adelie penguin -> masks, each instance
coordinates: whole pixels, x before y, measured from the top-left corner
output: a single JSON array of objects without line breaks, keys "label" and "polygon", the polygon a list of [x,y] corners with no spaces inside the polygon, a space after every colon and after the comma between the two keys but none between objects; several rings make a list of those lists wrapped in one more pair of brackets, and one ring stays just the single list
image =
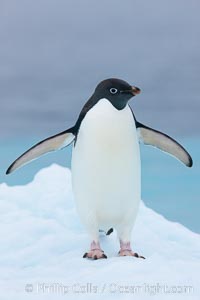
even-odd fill
[{"label": "adelie penguin", "polygon": [[7,171],[8,174],[29,162],[48,152],[59,150],[73,143],[72,162],[72,184],[77,210],[81,220],[91,238],[91,243],[90,250],[82,256],[93,259],[107,258],[101,247],[99,241],[99,229],[103,230],[107,232],[113,228],[117,231],[120,244],[119,256],[131,256],[144,258],[133,251],[131,247],[131,233],[137,215],[141,197],[141,169],[139,141],[145,144],[154,146],[174,156],[187,166],[192,167],[192,159],[187,151],[177,142],[167,135],[144,125],[137,121],[128,103],[130,99],[140,93],[140,89],[122,80],[112,78],[103,81],[98,84],[93,94],[84,106],[74,126],[62,132],[48,138],[38,143],[23,154],[11,164]]}]

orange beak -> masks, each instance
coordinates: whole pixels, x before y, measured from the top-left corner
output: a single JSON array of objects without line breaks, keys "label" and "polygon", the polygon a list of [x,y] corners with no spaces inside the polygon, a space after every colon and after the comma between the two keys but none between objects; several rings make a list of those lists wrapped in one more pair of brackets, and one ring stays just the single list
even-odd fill
[{"label": "orange beak", "polygon": [[141,92],[141,91],[138,87],[132,86],[132,93],[134,96],[140,94]]}]

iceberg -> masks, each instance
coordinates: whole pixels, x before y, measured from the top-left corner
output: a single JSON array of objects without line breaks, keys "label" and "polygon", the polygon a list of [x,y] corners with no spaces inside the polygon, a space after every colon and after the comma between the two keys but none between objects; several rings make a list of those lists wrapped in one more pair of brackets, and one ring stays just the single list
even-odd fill
[{"label": "iceberg", "polygon": [[100,233],[102,246],[108,256],[107,260],[90,261],[82,258],[85,251],[89,247],[90,241],[86,232],[79,220],[74,203],[71,185],[71,170],[54,164],[39,171],[32,182],[24,186],[9,186],[4,183],[0,185],[0,206],[1,218],[0,235],[1,239],[0,254],[0,299],[65,299],[61,296],[71,299],[100,299],[104,296],[109,299],[147,299],[151,296],[161,299],[200,299],[200,239],[198,234],[194,233],[180,224],[169,221],[146,206],[141,202],[140,209],[132,235],[132,244],[135,251],[145,256],[146,260],[139,259],[132,257],[118,257],[119,246],[115,230],[110,236]]}]

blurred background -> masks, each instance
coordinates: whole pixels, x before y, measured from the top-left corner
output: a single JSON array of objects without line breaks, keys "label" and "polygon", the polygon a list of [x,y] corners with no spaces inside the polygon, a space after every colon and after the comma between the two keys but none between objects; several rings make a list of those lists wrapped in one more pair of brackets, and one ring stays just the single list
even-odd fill
[{"label": "blurred background", "polygon": [[0,181],[12,185],[22,185],[31,181],[38,170],[52,163],[57,163],[70,167],[71,148],[44,157],[9,176],[4,175],[7,168],[12,161],[36,142],[65,129],[74,124],[83,105],[90,96],[98,82],[106,78],[113,77],[121,78],[141,88],[143,93],[130,102],[137,118],[140,122],[169,134],[183,144],[191,154],[194,160],[194,165],[192,169],[187,168],[172,158],[150,147],[141,147],[142,155],[142,195],[146,205],[161,213],[168,219],[179,222],[196,232],[200,232],[199,213],[200,207],[199,190],[200,164],[199,166],[200,128],[199,115],[200,103],[199,99],[200,65],[200,3],[196,0],[170,0],[166,1],[154,0],[149,1],[139,0],[103,0],[99,1],[89,0],[39,0],[0,0],[0,101],[1,105],[0,116],[0,131],[1,135],[0,146],[1,155],[0,166]]}]

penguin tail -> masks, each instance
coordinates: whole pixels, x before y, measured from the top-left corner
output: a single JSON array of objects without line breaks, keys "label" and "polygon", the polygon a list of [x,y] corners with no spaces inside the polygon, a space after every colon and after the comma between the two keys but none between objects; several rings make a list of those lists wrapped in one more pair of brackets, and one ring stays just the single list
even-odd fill
[{"label": "penguin tail", "polygon": [[101,232],[107,235],[110,235],[114,230],[115,229],[111,228],[106,232],[104,230],[100,229],[99,228],[99,232]]},{"label": "penguin tail", "polygon": [[47,153],[54,151],[60,150],[66,147],[72,143],[75,138],[74,127],[73,127],[69,129],[50,137],[46,138],[46,139],[41,141],[35,145],[25,152],[12,163],[9,167],[6,172],[6,174],[10,174],[11,173],[17,169]]},{"label": "penguin tail", "polygon": [[107,231],[106,235],[109,235],[114,231],[113,228],[111,228]]}]

